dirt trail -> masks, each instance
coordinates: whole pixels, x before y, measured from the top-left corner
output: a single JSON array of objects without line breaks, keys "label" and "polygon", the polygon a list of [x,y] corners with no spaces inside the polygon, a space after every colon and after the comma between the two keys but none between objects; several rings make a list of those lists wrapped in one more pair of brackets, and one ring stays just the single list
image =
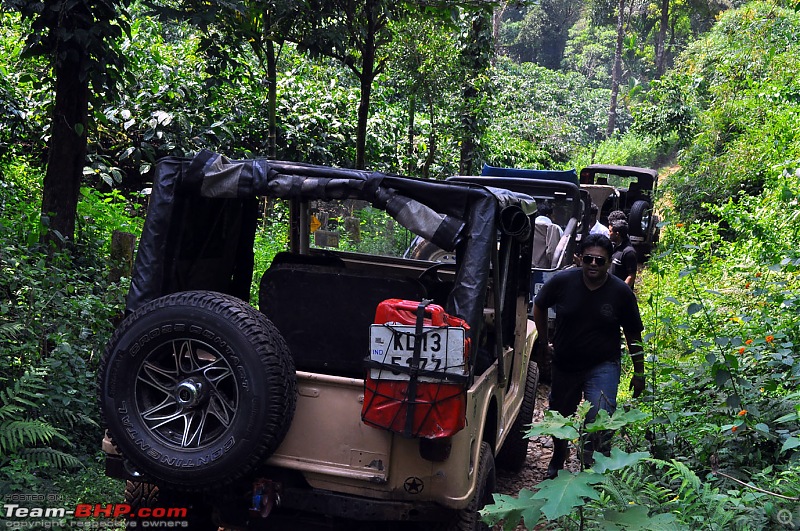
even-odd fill
[{"label": "dirt trail", "polygon": [[[549,462],[552,455],[552,442],[550,437],[539,436],[532,439],[528,446],[528,456],[525,468],[518,473],[511,473],[497,470],[497,493],[515,496],[523,489],[533,489],[544,479]],[[544,384],[540,384],[538,390],[534,418],[534,422],[540,421],[548,406],[548,396],[551,386]],[[579,463],[573,449],[565,467],[573,471],[579,470]],[[521,523],[516,530],[521,531],[526,529]],[[503,527],[495,526],[494,531],[500,531]]]}]

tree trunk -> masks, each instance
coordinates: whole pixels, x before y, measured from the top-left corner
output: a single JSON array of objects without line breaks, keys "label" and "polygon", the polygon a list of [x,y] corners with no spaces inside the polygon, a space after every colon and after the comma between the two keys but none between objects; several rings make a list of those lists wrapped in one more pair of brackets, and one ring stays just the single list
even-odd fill
[{"label": "tree trunk", "polygon": [[492,23],[492,32],[494,47],[494,53],[491,59],[491,62],[494,67],[497,57],[501,55],[503,51],[500,41],[500,28],[502,24],[502,19],[509,3],[508,0],[503,0],[495,8],[493,12]]},{"label": "tree trunk", "polygon": [[109,280],[112,282],[118,282],[123,277],[130,277],[132,273],[135,254],[135,248],[136,238],[133,234],[117,230],[112,233],[110,252],[110,256],[111,262],[109,274]]},{"label": "tree trunk", "polygon": [[660,78],[663,74],[666,68],[666,42],[667,28],[669,21],[669,0],[661,0],[661,16],[659,29],[656,40],[656,78]]},{"label": "tree trunk", "polygon": [[[374,76],[372,72],[372,64],[367,65],[367,53],[365,49],[364,60],[364,64],[360,78],[360,99],[358,107],[358,117],[356,141],[356,169],[365,169],[366,165],[365,158],[367,128],[369,113],[372,83]],[[370,55],[374,56],[374,49]]]},{"label": "tree trunk", "polygon": [[64,59],[57,61],[55,66],[56,92],[47,168],[43,184],[43,192],[41,212],[43,222],[49,225],[50,230],[42,235],[42,241],[56,241],[55,231],[68,240],[74,240],[79,191],[86,159],[87,147],[86,126],[88,110],[89,88],[86,73],[86,59],[84,50],[74,49],[63,53]]},{"label": "tree trunk", "polygon": [[407,172],[411,175],[415,169],[414,152],[415,130],[414,132],[415,120],[416,97],[412,93],[409,97],[408,106],[408,120],[407,143],[407,149],[406,153],[407,161]]},{"label": "tree trunk", "polygon": [[365,157],[367,128],[370,106],[372,84],[375,77],[376,38],[377,26],[377,7],[373,1],[367,0],[365,8],[365,12],[367,19],[367,26],[364,38],[364,46],[362,52],[362,67],[359,75],[360,85],[360,99],[358,109],[358,118],[356,138],[356,169],[365,169],[366,165]]},{"label": "tree trunk", "polygon": [[277,61],[274,41],[268,39],[266,43],[267,55],[267,70],[268,92],[268,138],[267,153],[268,157],[273,159],[277,158],[277,130],[276,119],[277,97]]},{"label": "tree trunk", "polygon": [[471,84],[464,89],[463,96],[466,109],[462,116],[462,138],[460,151],[459,174],[465,176],[472,175],[473,161],[475,152],[477,148],[476,136],[477,122],[478,118],[471,109],[470,103],[474,100],[477,95],[477,91]]},{"label": "tree trunk", "polygon": [[619,0],[617,24],[617,36],[614,60],[612,71],[612,78],[611,97],[609,111],[607,130],[607,138],[611,137],[615,129],[617,109],[617,100],[621,75],[622,51],[624,35],[624,0]]},{"label": "tree trunk", "polygon": [[479,103],[477,82],[482,73],[486,71],[489,66],[489,59],[492,55],[491,24],[492,12],[484,10],[475,14],[472,18],[462,51],[461,62],[465,72],[465,83],[462,89],[463,97],[461,119],[461,140],[459,170],[459,175],[472,175],[474,160],[482,130],[479,113],[483,112]]},{"label": "tree trunk", "polygon": [[436,125],[435,118],[435,109],[433,99],[429,96],[428,103],[430,118],[430,128],[428,146],[428,152],[424,163],[422,175],[424,179],[430,178],[430,169],[435,159],[437,147]]}]

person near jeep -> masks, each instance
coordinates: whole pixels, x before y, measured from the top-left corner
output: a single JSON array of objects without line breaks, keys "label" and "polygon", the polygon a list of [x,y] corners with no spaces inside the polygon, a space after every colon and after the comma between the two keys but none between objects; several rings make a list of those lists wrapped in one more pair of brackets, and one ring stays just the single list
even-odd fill
[{"label": "person near jeep", "polygon": [[537,214],[534,220],[534,235],[532,265],[537,268],[551,268],[553,256],[563,233],[563,229],[557,224],[552,221],[553,209],[551,205],[547,202],[541,202],[537,208]]},{"label": "person near jeep", "polygon": [[553,207],[549,202],[545,201],[538,204],[537,209],[537,214],[534,220],[534,224],[552,227],[558,232],[559,236],[563,233],[563,229],[558,225],[554,223],[552,219],[553,215]]},{"label": "person near jeep", "polygon": [[611,225],[609,229],[609,237],[614,247],[614,251],[612,257],[612,264],[610,270],[611,274],[621,279],[633,290],[637,273],[638,259],[636,251],[629,238],[629,227],[627,222],[623,220],[616,220]]},{"label": "person near jeep", "polygon": [[[549,349],[547,322],[548,308],[555,307],[556,317],[553,347],[552,383],[550,397],[550,409],[558,412],[565,417],[574,414],[583,397],[592,404],[585,421],[592,422],[601,408],[610,414],[614,413],[621,371],[620,328],[624,333],[635,372],[630,384],[634,397],[638,397],[645,388],[643,353],[640,343],[643,327],[635,295],[621,279],[609,274],[613,249],[610,239],[600,234],[590,234],[580,242],[581,267],[568,269],[553,276],[541,289],[534,300],[534,319],[539,335],[539,348]],[[568,441],[553,437],[553,455],[547,471],[547,479],[555,478],[568,456]],[[593,448],[607,454],[610,450],[610,433],[604,433],[584,443],[584,465],[588,464]]]},{"label": "person near jeep", "polygon": [[590,226],[589,234],[602,234],[609,237],[609,229],[599,221],[598,217],[599,215],[599,210],[598,206],[593,202],[590,207],[590,214],[588,222]]},{"label": "person near jeep", "polygon": [[610,227],[613,222],[617,220],[623,220],[627,222],[628,218],[624,211],[620,210],[614,210],[609,213],[607,217],[607,221],[608,225],[606,226]]}]

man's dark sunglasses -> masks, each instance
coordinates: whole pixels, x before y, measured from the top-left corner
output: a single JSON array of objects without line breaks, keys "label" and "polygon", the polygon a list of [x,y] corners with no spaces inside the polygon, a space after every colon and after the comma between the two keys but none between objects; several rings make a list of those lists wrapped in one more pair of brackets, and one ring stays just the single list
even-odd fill
[{"label": "man's dark sunglasses", "polygon": [[589,255],[583,255],[582,258],[583,263],[588,265],[594,262],[597,266],[604,266],[608,260],[604,257],[595,256]]}]

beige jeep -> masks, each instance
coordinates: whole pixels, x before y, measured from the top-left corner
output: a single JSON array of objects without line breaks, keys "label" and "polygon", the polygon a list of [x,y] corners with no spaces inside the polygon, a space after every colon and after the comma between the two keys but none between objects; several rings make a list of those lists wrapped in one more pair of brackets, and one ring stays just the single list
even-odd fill
[{"label": "beige jeep", "polygon": [[[267,160],[232,161],[207,151],[191,159],[166,158],[158,164],[148,214],[138,250],[124,320],[106,347],[99,376],[100,402],[108,435],[103,443],[109,475],[127,480],[126,500],[136,518],[152,516],[154,507],[188,507],[191,528],[288,528],[355,527],[355,523],[418,523],[422,528],[481,529],[478,510],[492,497],[496,466],[519,470],[526,463],[527,445],[522,428],[531,422],[539,373],[530,359],[537,333],[527,311],[531,296],[532,216],[537,192],[548,185],[529,180],[518,193],[476,178],[429,181],[375,173]],[[265,271],[253,274],[257,223],[275,211],[275,198],[289,201],[288,248],[277,254]],[[455,262],[443,263],[399,257],[415,234],[454,254]]]}]

